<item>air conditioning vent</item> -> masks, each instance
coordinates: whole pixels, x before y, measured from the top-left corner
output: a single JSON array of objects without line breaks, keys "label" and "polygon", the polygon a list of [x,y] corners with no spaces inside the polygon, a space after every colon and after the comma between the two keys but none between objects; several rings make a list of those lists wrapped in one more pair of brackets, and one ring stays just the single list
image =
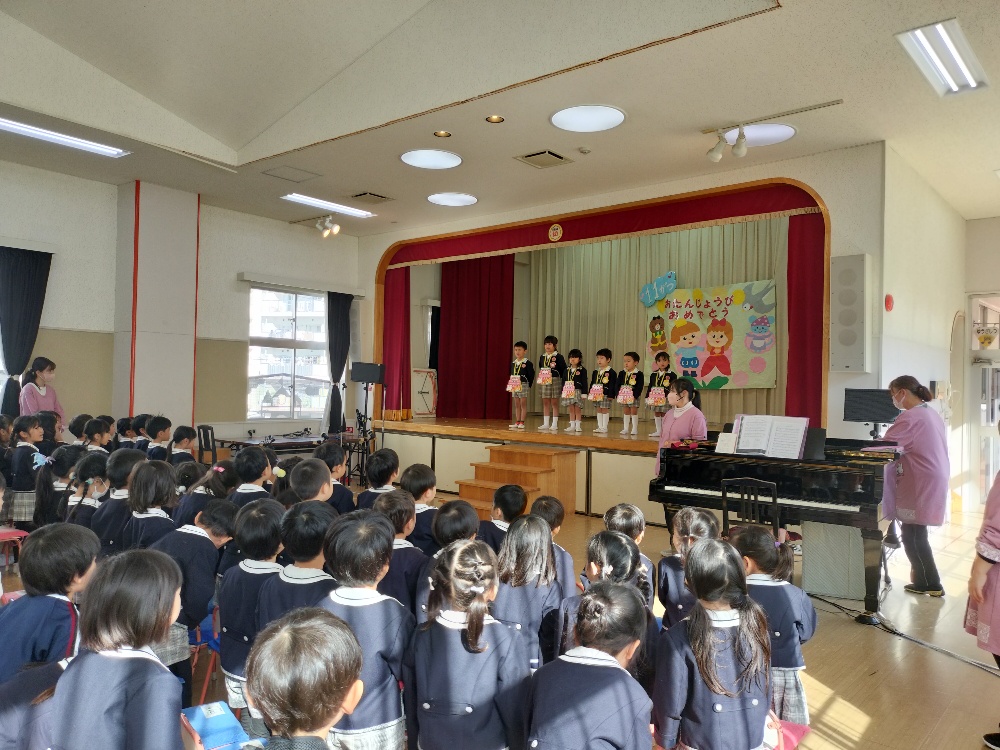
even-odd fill
[{"label": "air conditioning vent", "polygon": [[368,204],[379,204],[394,200],[392,198],[370,192],[363,192],[349,196],[350,198],[358,202]]},{"label": "air conditioning vent", "polygon": [[571,163],[574,161],[550,150],[541,151],[515,157],[514,158],[535,168],[542,169]]}]

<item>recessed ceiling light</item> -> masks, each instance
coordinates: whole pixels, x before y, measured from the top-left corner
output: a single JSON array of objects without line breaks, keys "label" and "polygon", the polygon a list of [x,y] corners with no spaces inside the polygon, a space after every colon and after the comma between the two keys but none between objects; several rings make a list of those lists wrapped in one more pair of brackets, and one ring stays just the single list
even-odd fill
[{"label": "recessed ceiling light", "polygon": [[938,94],[944,96],[985,88],[988,84],[985,73],[956,19],[951,19],[901,33],[895,36]]},{"label": "recessed ceiling light", "polygon": [[471,194],[447,192],[448,193],[439,193],[428,196],[428,201],[435,204],[445,206],[465,206],[472,205],[478,202],[477,198]]},{"label": "recessed ceiling light", "polygon": [[434,131],[433,135],[437,137],[444,138],[451,137],[452,134],[448,131],[444,130]]},{"label": "recessed ceiling light", "polygon": [[97,154],[114,158],[118,158],[128,155],[129,151],[86,140],[6,119],[0,119],[0,130],[86,151]]},{"label": "recessed ceiling light", "polygon": [[456,167],[462,163],[461,157],[456,154],[441,150],[427,149],[409,151],[401,155],[401,160],[411,166],[427,169],[447,169]]},{"label": "recessed ceiling light", "polygon": [[552,124],[561,129],[574,132],[596,132],[611,129],[621,124],[625,118],[625,113],[616,108],[602,105],[580,105],[561,110],[551,117]]},{"label": "recessed ceiling light", "polygon": [[[786,124],[770,123],[745,125],[743,129],[746,139],[746,147],[752,147],[772,145],[789,140],[796,134],[795,128]],[[726,142],[731,145],[735,144],[739,134],[739,127],[726,131],[724,135]]]},{"label": "recessed ceiling light", "polygon": [[299,194],[289,194],[281,197],[282,199],[314,207],[333,212],[361,218],[368,218],[376,216],[376,214],[363,210]]},{"label": "recessed ceiling light", "polygon": [[504,117],[500,115],[492,115],[485,118],[488,123],[496,124],[504,122]]}]

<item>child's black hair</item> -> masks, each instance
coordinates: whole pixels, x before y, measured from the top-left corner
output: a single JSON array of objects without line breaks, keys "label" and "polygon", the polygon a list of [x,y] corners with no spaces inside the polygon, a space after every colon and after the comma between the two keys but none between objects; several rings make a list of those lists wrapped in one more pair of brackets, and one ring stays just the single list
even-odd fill
[{"label": "child's black hair", "polygon": [[287,510],[303,501],[292,489],[288,488],[274,496],[276,501],[280,504]]},{"label": "child's black hair", "polygon": [[59,479],[69,479],[73,472],[74,467],[86,450],[83,446],[64,446],[57,447],[53,453],[37,471],[35,487],[35,504],[32,522],[39,527],[62,519],[60,508],[65,508],[66,497],[71,490],[67,488],[57,491],[52,484]]},{"label": "child's black hair", "polygon": [[[291,476],[294,470],[301,462],[305,460],[302,456],[289,456],[281,460],[270,464],[273,477],[271,483],[271,496],[278,497],[287,492],[291,492]],[[271,461],[270,456],[265,449],[269,461]],[[284,476],[279,476],[279,472],[284,472]]]},{"label": "child's black hair", "polygon": [[783,581],[789,580],[793,571],[794,561],[794,552],[787,542],[778,543],[769,528],[756,525],[745,525],[729,534],[729,542],[734,546],[741,556],[751,559],[756,565],[760,572],[771,576],[774,580]]},{"label": "child's black hair", "polygon": [[[0,430],[8,431],[12,431],[13,420],[11,417],[5,414],[0,414]],[[0,441],[0,445],[4,446],[7,444]]]},{"label": "child's black hair", "polygon": [[700,393],[696,388],[693,382],[687,378],[682,377],[677,379],[670,385],[670,389],[679,396],[687,393],[691,403],[697,408],[701,409],[701,398]]},{"label": "child's black hair", "polygon": [[46,370],[56,370],[56,364],[51,360],[45,357],[36,357],[31,363],[28,369],[20,376],[20,383],[22,388],[29,383],[34,383],[37,378],[37,374]]},{"label": "child's black hair", "polygon": [[403,533],[407,524],[412,519],[416,517],[414,497],[406,490],[397,489],[379,495],[373,504],[373,510],[387,517],[395,530],[395,534]]},{"label": "child's black hair", "polygon": [[435,473],[428,465],[418,463],[408,466],[402,473],[399,480],[401,488],[412,495],[415,501],[420,499],[426,492],[436,487],[437,482]]},{"label": "child's black hair", "polygon": [[128,485],[129,479],[135,466],[146,461],[147,456],[143,451],[136,449],[121,449],[113,453],[107,460],[107,469],[108,479],[112,489],[125,489]]},{"label": "child's black hair", "polygon": [[530,510],[530,514],[538,516],[544,519],[548,524],[552,531],[562,526],[565,516],[565,510],[560,500],[553,496],[545,495],[537,498],[532,504]]},{"label": "child's black hair", "polygon": [[670,358],[668,352],[660,350],[662,351],[657,352],[655,356],[655,361],[666,360],[669,362]]},{"label": "child's black hair", "polygon": [[332,483],[330,469],[321,459],[310,458],[301,461],[290,471],[289,482],[291,488],[300,497],[307,500],[319,499],[323,500],[328,499],[318,497],[324,485],[328,485]]},{"label": "child's black hair", "polygon": [[58,437],[56,433],[60,418],[58,414],[53,411],[43,410],[36,413],[39,424],[43,430],[43,441],[56,441]]},{"label": "child's black hair", "polygon": [[527,350],[528,346],[526,342],[522,340],[521,340],[514,342],[513,348],[521,348]]},{"label": "child's black hair", "polygon": [[128,504],[131,510],[136,513],[146,513],[152,507],[169,508],[173,507],[177,498],[177,485],[176,474],[173,467],[165,461],[149,461],[139,465],[134,469],[131,479],[129,490]]},{"label": "child's black hair", "polygon": [[259,480],[270,465],[266,455],[262,449],[256,446],[247,446],[238,451],[233,459],[234,467],[242,483],[253,483]]},{"label": "child's black hair", "polygon": [[604,514],[603,519],[606,529],[613,531],[619,531],[635,541],[645,531],[645,520],[642,512],[635,504],[621,503],[612,507]]},{"label": "child's black hair", "polygon": [[27,434],[30,430],[40,426],[40,421],[38,417],[34,415],[22,415],[15,419],[12,426],[12,442],[16,444],[19,441],[24,441],[21,437],[21,433]]},{"label": "child's black hair", "polygon": [[137,437],[141,437],[145,434],[146,424],[152,415],[146,414],[138,414],[132,420],[132,429],[135,433]]},{"label": "child's black hair", "polygon": [[[109,457],[100,451],[87,452],[80,446],[68,446],[79,452],[81,456],[75,466],[74,471],[72,494],[79,490],[81,494],[81,500],[86,497],[95,479],[103,479],[107,481]],[[68,510],[69,492],[61,499],[59,512],[67,521],[72,522],[76,517],[79,511],[83,506],[82,502],[75,505],[72,510]]]},{"label": "child's black hair", "polygon": [[699,539],[719,537],[719,527],[716,517],[709,511],[689,506],[684,506],[674,516],[672,522],[672,531],[680,538],[680,544],[676,551],[681,557],[685,558],[691,547]]},{"label": "child's black hair", "polygon": [[640,552],[634,540],[621,532],[611,531],[602,531],[591,537],[587,547],[587,562],[596,564],[600,569],[601,580],[608,580],[614,583],[633,583],[642,595],[644,601],[648,601],[651,594],[645,566],[641,561]]},{"label": "child's black hair", "polygon": [[86,424],[93,419],[93,416],[89,414],[78,414],[72,418],[66,426],[66,427],[71,434],[78,439],[82,440],[84,437]]},{"label": "child's black hair", "polygon": [[558,345],[558,338],[553,335],[546,335],[543,340],[543,344],[551,344],[555,347],[559,346]]},{"label": "child's black hair", "polygon": [[443,548],[455,541],[469,539],[477,534],[480,521],[475,508],[466,501],[458,499],[447,502],[438,509],[432,521],[432,533],[436,542]]},{"label": "child's black hair", "polygon": [[194,427],[182,425],[174,429],[171,440],[167,444],[166,448],[168,459],[172,455],[172,451],[175,444],[185,440],[196,440],[198,435]]},{"label": "child's black hair", "polygon": [[116,420],[112,416],[108,415],[97,415],[95,418],[99,419],[104,422],[108,427],[111,432],[113,432],[116,424]]},{"label": "child's black hair", "polygon": [[83,428],[83,436],[84,444],[88,445],[94,442],[98,436],[111,432],[111,428],[105,421],[98,418],[94,418],[87,421]]},{"label": "child's black hair", "polygon": [[179,494],[189,494],[197,483],[204,478],[208,470],[204,464],[196,461],[185,461],[175,466],[175,472],[178,486],[177,489]]},{"label": "child's black hair", "polygon": [[380,574],[392,557],[395,532],[389,519],[383,514],[375,510],[362,509],[336,518],[330,526],[324,541],[324,554],[328,571],[342,586],[373,586],[378,582]]},{"label": "child's black hair", "polygon": [[235,517],[238,510],[235,504],[227,500],[221,499],[211,499],[199,513],[196,519],[201,525],[209,530],[214,536],[222,538],[234,536]]},{"label": "child's black hair", "polygon": [[151,441],[155,441],[158,434],[164,431],[168,431],[172,426],[170,419],[162,415],[156,415],[149,418],[146,423],[146,433]]},{"label": "child's black hair", "polygon": [[207,469],[200,479],[187,487],[189,493],[198,488],[204,488],[208,494],[214,497],[224,499],[240,484],[240,479],[235,470],[233,460],[223,459],[215,463]]},{"label": "child's black hair", "polygon": [[247,559],[259,561],[274,558],[278,553],[282,543],[282,520],[286,510],[278,501],[271,499],[262,499],[250,502],[239,510],[235,518],[234,537],[241,554]]},{"label": "child's black hair", "polygon": [[331,441],[327,441],[322,443],[314,449],[312,457],[323,461],[331,472],[334,468],[345,464],[347,456],[346,450],[339,444]]},{"label": "child's black hair", "polygon": [[583,359],[583,355],[581,350],[577,348],[572,348],[569,352],[567,356],[567,361],[575,357],[582,362]]},{"label": "child's black hair", "polygon": [[399,461],[397,453],[393,450],[384,448],[374,452],[368,459],[366,465],[366,475],[372,487],[384,487],[390,482],[392,477],[399,469]]},{"label": "child's black hair", "polygon": [[467,613],[467,624],[463,632],[463,645],[469,652],[478,653],[485,651],[489,644],[480,642],[488,610],[487,594],[497,585],[497,559],[492,549],[482,541],[457,541],[445,548],[437,558],[431,573],[431,589],[428,601],[428,620],[423,627],[430,627],[445,608]]},{"label": "child's black hair", "polygon": [[66,595],[75,577],[85,575],[100,553],[100,542],[96,534],[86,527],[74,524],[54,523],[35,530],[25,540],[20,551],[19,566],[21,582],[28,596],[42,596],[51,594]]},{"label": "child's black hair", "polygon": [[575,625],[575,639],[580,646],[597,650],[615,656],[637,641],[643,641],[647,628],[647,608],[639,593],[634,587],[602,581],[593,584],[581,597]]},{"label": "child's black hair", "polygon": [[612,351],[608,348],[601,348],[596,352],[596,356],[602,356],[606,358],[610,362],[612,359],[613,355]]},{"label": "child's black hair", "polygon": [[116,433],[121,438],[128,438],[127,434],[129,431],[133,431],[133,420],[128,417],[117,419],[116,426]]},{"label": "child's black hair", "polygon": [[627,351],[624,356],[630,358],[637,364],[638,364],[640,360],[639,353],[632,351]]},{"label": "child's black hair", "polygon": [[287,554],[294,562],[305,562],[313,560],[322,553],[324,538],[329,527],[338,514],[328,503],[321,501],[303,501],[295,505],[286,512],[282,520],[282,540]]},{"label": "child's black hair", "polygon": [[555,574],[551,530],[547,522],[538,516],[526,515],[515,519],[511,524],[504,538],[498,558],[498,576],[500,581],[512,587],[524,586],[533,582],[536,587],[550,585],[555,579]]},{"label": "child's black hair", "polygon": [[527,495],[521,486],[513,484],[507,484],[500,487],[495,491],[493,499],[493,506],[501,511],[504,521],[510,522],[524,513],[527,503]]}]

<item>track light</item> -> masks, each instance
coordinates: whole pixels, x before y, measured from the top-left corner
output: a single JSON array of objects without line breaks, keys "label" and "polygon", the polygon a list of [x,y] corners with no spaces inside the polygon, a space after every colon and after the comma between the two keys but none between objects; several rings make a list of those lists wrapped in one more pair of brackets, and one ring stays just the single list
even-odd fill
[{"label": "track light", "polygon": [[722,159],[723,153],[727,143],[721,130],[718,134],[718,142],[713,148],[708,151],[706,155],[709,160],[714,163],[718,163]]},{"label": "track light", "polygon": [[742,124],[739,128],[739,134],[732,148],[732,153],[735,158],[743,158],[747,153],[747,141]]},{"label": "track light", "polygon": [[322,232],[322,236],[325,238],[329,237],[331,234],[335,235],[339,233],[340,229],[339,224],[334,223],[332,216],[328,216],[325,220],[317,223],[317,228],[320,228]]}]

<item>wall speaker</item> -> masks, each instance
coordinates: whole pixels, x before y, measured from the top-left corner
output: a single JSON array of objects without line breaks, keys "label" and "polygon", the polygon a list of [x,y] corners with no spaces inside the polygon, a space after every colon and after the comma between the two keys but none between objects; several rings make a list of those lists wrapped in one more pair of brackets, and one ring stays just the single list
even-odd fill
[{"label": "wall speaker", "polygon": [[870,326],[872,285],[870,267],[870,257],[866,254],[832,257],[830,261],[830,288],[831,292],[830,309],[830,371],[869,373],[871,331]]}]

